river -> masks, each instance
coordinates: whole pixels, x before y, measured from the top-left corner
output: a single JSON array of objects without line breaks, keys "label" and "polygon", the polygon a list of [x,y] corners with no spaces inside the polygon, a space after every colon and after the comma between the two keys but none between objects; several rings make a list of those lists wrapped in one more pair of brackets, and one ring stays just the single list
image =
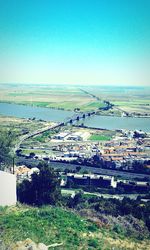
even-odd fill
[{"label": "river", "polygon": [[84,125],[91,127],[98,128],[108,129],[113,130],[118,129],[137,130],[142,130],[146,132],[150,132],[150,118],[141,118],[127,117],[123,117],[105,116],[100,116],[96,115],[96,116],[91,117],[86,120],[85,119]]},{"label": "river", "polygon": [[74,112],[61,110],[46,108],[39,107],[26,105],[22,105],[5,103],[0,103],[0,113],[1,115],[17,117],[18,118],[32,118],[41,119],[47,121],[62,122],[67,118],[73,116]]},{"label": "river", "polygon": [[[69,117],[73,116],[74,112],[61,110],[46,108],[32,106],[13,104],[4,103],[0,103],[0,113],[1,115],[18,117],[19,118],[31,118],[35,117],[36,119],[40,119],[48,121],[61,122],[65,120]],[[136,130],[136,129],[145,131],[146,132],[150,132],[150,118],[143,118],[121,117],[101,116],[95,115],[97,116],[92,116],[87,118],[83,120],[82,121],[85,125],[90,127],[108,129],[112,130],[119,129]]]}]

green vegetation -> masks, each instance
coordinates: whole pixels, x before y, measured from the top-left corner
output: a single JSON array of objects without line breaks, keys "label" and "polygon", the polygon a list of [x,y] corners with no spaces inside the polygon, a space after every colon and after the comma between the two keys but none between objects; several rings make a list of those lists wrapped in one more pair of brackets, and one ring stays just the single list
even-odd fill
[{"label": "green vegetation", "polygon": [[148,250],[149,245],[149,241],[135,241],[128,238],[123,238],[116,232],[111,231],[111,230],[104,226],[100,226],[97,222],[90,222],[89,219],[84,218],[74,212],[58,207],[52,207],[48,206],[40,208],[31,207],[18,204],[16,207],[4,208],[0,208],[0,226],[1,230],[0,233],[1,238],[8,246],[15,242],[27,239],[25,238],[30,238],[37,243],[42,242],[47,245],[62,242],[63,246],[58,247],[57,249],[62,250],[71,250],[69,249],[77,250],[81,249],[86,250],[90,250],[95,249],[99,250],[103,249],[107,250],[112,249],[120,250],[119,249],[128,249],[139,249]]},{"label": "green vegetation", "polygon": [[50,135],[46,135],[43,133],[39,135],[34,137],[33,140],[35,140],[42,143],[47,141],[48,137],[50,140]]},{"label": "green vegetation", "polygon": [[[27,104],[29,104],[33,106],[46,107],[50,106],[49,105],[49,102],[27,102]],[[25,102],[24,104],[26,104]]]},{"label": "green vegetation", "polygon": [[52,136],[56,133],[58,133],[59,129],[55,129],[55,130],[46,131],[41,134],[36,136],[33,138],[32,139],[33,141],[37,141],[43,143],[48,141],[49,139],[50,141],[51,136]]},{"label": "green vegetation", "polygon": [[53,173],[55,172],[45,164],[41,163],[38,167],[40,168],[40,174],[33,174],[31,182],[26,180],[25,180],[19,185],[18,192],[18,196],[20,201],[24,203],[29,204],[41,206],[41,205],[50,204],[54,205],[58,204],[68,209],[74,209],[81,215],[98,225],[98,227],[103,225],[104,227],[109,226],[110,231],[114,236],[114,232],[123,239],[130,236],[134,240],[139,240],[149,239],[150,219],[147,215],[149,214],[150,208],[150,202],[143,202],[139,196],[136,200],[131,200],[128,198],[124,198],[123,200],[111,199],[105,199],[105,198],[88,195],[84,195],[83,191],[80,190],[74,194],[76,195],[70,197],[68,194],[65,196],[60,196],[60,180],[58,180],[57,173]]},{"label": "green vegetation", "polygon": [[[104,103],[100,102],[101,101],[94,102],[90,102],[85,105],[80,104],[80,102],[74,101],[61,101],[63,102],[58,101],[56,102],[34,102],[30,103],[34,106],[44,107],[57,109],[68,110],[74,110],[75,108],[79,108],[81,112],[85,111],[89,111],[101,108],[105,106]],[[26,104],[29,104],[29,103],[28,101]],[[25,105],[25,101],[24,103]]]},{"label": "green vegetation", "polygon": [[[68,199],[66,199],[66,206],[76,209],[80,213],[88,217],[92,221],[96,221],[100,223],[105,222],[109,226],[123,237],[127,237],[129,236],[137,239],[141,239],[150,238],[150,233],[149,235],[150,227],[150,219],[148,215],[150,210],[150,202],[144,202],[140,197],[135,200],[132,200],[128,198],[124,198],[123,200],[113,199],[112,198],[106,199],[102,197],[88,195],[84,195],[82,191],[79,191],[75,196]],[[116,228],[116,224],[118,225]]]},{"label": "green vegetation", "polygon": [[5,241],[6,244],[13,244],[11,243],[28,238],[30,238],[36,242],[42,242],[46,244],[46,245],[51,244],[57,242],[64,242],[64,247],[59,249],[79,249],[78,247],[83,245],[84,247],[87,243],[87,239],[84,239],[83,234],[87,232],[90,225],[90,223],[88,223],[84,220],[81,220],[81,218],[73,213],[63,209],[54,207],[44,207],[39,209],[31,207],[21,206],[22,207],[17,207],[11,210],[5,209],[1,212],[0,221],[0,225],[3,229],[1,234],[1,238]]},{"label": "green vegetation", "polygon": [[40,149],[36,150],[38,149],[23,149],[22,148],[21,153],[25,155],[29,155],[31,153],[38,154],[42,154],[47,152],[43,149],[39,150]]},{"label": "green vegetation", "polygon": [[97,109],[105,107],[105,104],[102,102],[98,101],[94,101],[94,102],[87,103],[87,104],[81,107],[81,111],[88,111]]},{"label": "green vegetation", "polygon": [[11,156],[13,142],[14,138],[14,134],[10,131],[8,130],[2,130],[1,128],[0,133],[0,170],[4,169],[4,168],[9,166],[9,165],[12,160],[12,154]]},{"label": "green vegetation", "polygon": [[[68,110],[74,110],[74,108],[80,106],[78,102],[74,101],[61,101],[63,102],[58,101],[57,102],[49,103],[48,107],[51,108],[59,109]],[[67,96],[66,99],[68,99]]]},{"label": "green vegetation", "polygon": [[90,136],[90,140],[95,141],[107,141],[111,140],[111,137],[109,136],[102,135],[98,134],[94,134]]},{"label": "green vegetation", "polygon": [[39,170],[40,168],[40,173],[33,173],[31,177],[31,181],[27,180],[25,180],[21,183],[18,186],[18,198],[20,202],[28,204],[42,206],[40,205],[50,204],[54,204],[52,205],[59,203],[60,199],[61,199],[60,182],[59,177],[58,179],[58,174],[54,172],[54,170],[50,168],[45,164],[41,162],[38,166]]}]

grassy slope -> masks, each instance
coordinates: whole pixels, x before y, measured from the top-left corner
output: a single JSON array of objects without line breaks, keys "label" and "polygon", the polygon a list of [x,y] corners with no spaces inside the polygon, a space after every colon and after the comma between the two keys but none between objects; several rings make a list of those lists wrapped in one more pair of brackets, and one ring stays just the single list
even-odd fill
[{"label": "grassy slope", "polygon": [[117,250],[122,249],[141,249],[145,250],[150,248],[149,241],[137,242],[135,244],[134,240],[124,239],[120,234],[120,236],[115,233],[109,231],[109,229],[104,228],[100,228],[95,224],[92,223],[81,217],[73,212],[60,208],[49,207],[37,208],[30,207],[24,206],[17,206],[19,207],[1,208],[0,211],[0,236],[4,241],[5,243],[9,245],[17,241],[23,240],[27,238],[31,238],[34,242],[42,242],[47,245],[55,243],[63,242],[63,246],[56,248],[62,250],[62,249],[67,250],[71,249],[76,250],[83,249],[81,250],[100,249],[113,249]]}]

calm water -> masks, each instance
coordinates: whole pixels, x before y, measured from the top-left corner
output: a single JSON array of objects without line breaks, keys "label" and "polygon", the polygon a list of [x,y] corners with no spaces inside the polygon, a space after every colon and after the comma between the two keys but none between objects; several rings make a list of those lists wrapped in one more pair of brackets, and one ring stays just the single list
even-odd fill
[{"label": "calm water", "polygon": [[86,120],[85,119],[84,125],[91,127],[109,129],[113,130],[117,129],[121,129],[136,130],[142,130],[146,132],[150,132],[150,118],[138,118],[124,117],[120,117],[102,116],[94,116],[92,117],[91,117]]},{"label": "calm water", "polygon": [[0,113],[1,115],[12,116],[20,118],[31,118],[35,117],[36,119],[40,119],[48,121],[60,122],[64,121],[67,117],[71,117],[74,113],[75,112],[59,110],[51,109],[46,108],[29,106],[23,105],[12,104],[4,103],[0,103]]},{"label": "calm water", "polygon": [[[62,122],[63,121],[74,114],[74,112],[68,111],[58,110],[45,108],[29,106],[21,105],[14,104],[0,103],[0,114],[4,115],[17,117],[22,118],[31,118],[35,117],[36,119],[40,119],[48,121]],[[97,128],[110,129],[114,130],[117,129],[126,129],[133,130],[137,129],[140,130],[140,129],[146,132],[150,132],[150,118],[139,118],[121,117],[99,116],[93,116],[84,120],[83,119],[84,125]]]}]

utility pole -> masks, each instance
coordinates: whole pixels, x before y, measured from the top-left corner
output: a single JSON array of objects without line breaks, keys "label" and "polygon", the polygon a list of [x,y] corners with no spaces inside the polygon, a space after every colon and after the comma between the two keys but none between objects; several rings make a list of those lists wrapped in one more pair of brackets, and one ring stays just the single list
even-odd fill
[{"label": "utility pole", "polygon": [[15,173],[14,168],[15,162],[15,158],[13,156],[13,162],[12,171],[13,175]]}]

